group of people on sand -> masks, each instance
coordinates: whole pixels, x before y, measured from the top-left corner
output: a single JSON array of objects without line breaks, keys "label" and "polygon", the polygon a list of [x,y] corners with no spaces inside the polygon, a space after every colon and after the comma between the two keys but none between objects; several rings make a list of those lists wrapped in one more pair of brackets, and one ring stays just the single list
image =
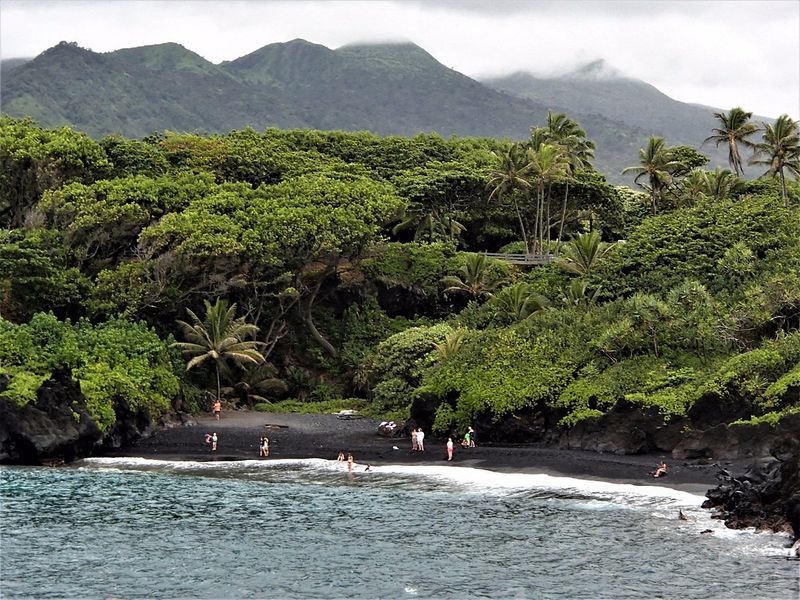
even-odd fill
[{"label": "group of people on sand", "polygon": [[412,443],[411,452],[421,452],[425,451],[424,444],[425,433],[421,427],[414,427],[411,431],[411,445]]},{"label": "group of people on sand", "polygon": [[[475,430],[470,426],[462,439],[460,443],[463,448],[475,448]],[[447,461],[453,461],[454,445],[452,436],[449,436],[446,445],[447,455]]]},{"label": "group of people on sand", "polygon": [[[411,429],[411,452],[424,452],[425,448],[424,444],[425,434],[421,427],[415,427]],[[475,448],[475,430],[470,426],[467,432],[460,443],[463,448]],[[454,446],[453,437],[449,436],[446,444],[447,460],[452,462],[454,453]]]}]

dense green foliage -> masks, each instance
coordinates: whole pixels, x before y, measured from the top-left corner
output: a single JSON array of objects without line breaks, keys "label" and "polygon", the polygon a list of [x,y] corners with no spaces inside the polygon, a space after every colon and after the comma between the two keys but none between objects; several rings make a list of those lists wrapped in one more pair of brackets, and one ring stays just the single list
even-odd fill
[{"label": "dense green foliage", "polygon": [[174,372],[179,360],[164,341],[145,325],[119,321],[111,321],[95,326],[84,320],[74,324],[56,319],[52,314],[38,313],[26,324],[17,325],[0,319],[0,373],[9,378],[8,386],[1,394],[19,404],[26,404],[35,400],[37,390],[56,368],[68,366],[87,400],[87,408],[101,429],[109,427],[116,422],[115,405],[123,400],[130,409],[144,408],[154,415],[166,412],[179,392],[179,381]]},{"label": "dense green foliage", "polygon": [[[242,130],[223,135],[166,134],[135,141],[113,136],[97,142],[67,129],[47,130],[29,121],[0,119],[0,150],[4,187],[0,256],[0,360],[4,396],[20,404],[32,401],[43,382],[60,366],[69,366],[100,426],[110,428],[121,402],[159,414],[195,389],[205,389],[233,404],[303,410],[353,408],[384,418],[404,419],[415,404],[430,408],[436,432],[540,409],[550,411],[564,428],[602,415],[619,404],[657,408],[664,420],[718,405],[728,420],[773,422],[782,413],[800,410],[800,188],[790,168],[769,171],[763,180],[743,183],[733,172],[704,170],[705,157],[690,148],[658,145],[670,160],[660,161],[656,196],[610,185],[591,167],[591,145],[576,122],[552,114],[524,145],[485,139],[444,139],[434,134],[405,138],[317,131]],[[525,251],[531,243],[554,258],[545,266],[521,267],[490,258],[483,252]],[[519,238],[525,222],[535,224],[527,244]],[[188,369],[172,339],[187,353]]]}]

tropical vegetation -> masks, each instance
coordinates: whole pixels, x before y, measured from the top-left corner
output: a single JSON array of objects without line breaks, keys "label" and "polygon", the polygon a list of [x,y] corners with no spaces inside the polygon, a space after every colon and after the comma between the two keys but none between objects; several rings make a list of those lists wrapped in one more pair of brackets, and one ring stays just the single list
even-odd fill
[{"label": "tropical vegetation", "polygon": [[[800,199],[797,124],[786,115],[736,139],[737,155],[729,170],[705,170],[706,158],[697,150],[650,137],[633,170],[644,193],[610,183],[592,167],[595,148],[577,121],[553,112],[524,142],[420,135],[409,138],[308,130],[237,130],[221,136],[164,132],[136,140],[113,136],[95,140],[70,128],[46,129],[29,120],[0,118],[0,397],[18,405],[33,403],[56,371],[69,371],[100,428],[111,428],[124,406],[156,415],[175,409],[204,410],[212,398],[259,409],[300,410],[352,406],[386,418],[426,418],[441,433],[480,420],[492,424],[530,411],[546,411],[562,431],[597,418],[622,405],[655,412],[666,421],[712,405],[725,422],[773,421],[800,408]],[[537,266],[516,265],[494,257],[498,254],[538,255]],[[758,180],[740,178],[743,160],[765,168]],[[740,112],[721,126],[745,130]],[[740,155],[751,140],[753,157]]]}]

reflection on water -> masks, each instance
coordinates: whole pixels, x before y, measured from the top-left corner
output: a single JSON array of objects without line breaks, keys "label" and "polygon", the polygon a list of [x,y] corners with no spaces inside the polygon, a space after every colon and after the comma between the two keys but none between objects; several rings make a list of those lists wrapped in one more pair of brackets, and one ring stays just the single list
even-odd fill
[{"label": "reflection on water", "polygon": [[[132,597],[425,598],[429,597],[618,598],[798,598],[797,566],[784,559],[783,536],[728,531],[698,507],[702,498],[662,488],[640,488],[535,475],[506,475],[471,469],[438,467],[378,467],[349,476],[341,464],[320,460],[226,463],[175,463],[126,459],[85,461],[76,468],[49,469],[11,468],[0,469],[2,530],[1,597]],[[677,521],[678,507],[693,520]],[[707,527],[715,530],[712,536],[698,534]]]}]

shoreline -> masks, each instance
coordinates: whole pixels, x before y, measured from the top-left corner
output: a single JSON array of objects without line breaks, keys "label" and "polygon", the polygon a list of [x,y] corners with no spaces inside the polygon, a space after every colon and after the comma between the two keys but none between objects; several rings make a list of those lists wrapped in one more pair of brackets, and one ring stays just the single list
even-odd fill
[{"label": "shoreline", "polygon": [[[156,459],[179,461],[225,461],[317,458],[335,460],[339,451],[352,452],[359,468],[364,465],[418,465],[466,467],[511,474],[540,474],[633,485],[665,487],[701,496],[720,483],[715,476],[720,468],[741,472],[755,461],[673,461],[668,453],[641,455],[615,455],[537,445],[514,446],[482,445],[478,431],[476,448],[457,448],[452,462],[446,461],[445,440],[426,438],[426,452],[410,452],[410,439],[403,437],[384,437],[377,434],[378,421],[370,418],[343,420],[334,415],[271,413],[243,411],[225,411],[219,421],[204,415],[195,417],[194,423],[158,430],[151,436],[126,447],[98,455],[107,457]],[[660,460],[665,460],[671,467],[667,476],[655,479],[649,474]],[[270,458],[259,458],[258,439],[265,434],[270,438]],[[205,433],[215,431],[219,438],[218,452],[212,453],[204,441]]]}]

